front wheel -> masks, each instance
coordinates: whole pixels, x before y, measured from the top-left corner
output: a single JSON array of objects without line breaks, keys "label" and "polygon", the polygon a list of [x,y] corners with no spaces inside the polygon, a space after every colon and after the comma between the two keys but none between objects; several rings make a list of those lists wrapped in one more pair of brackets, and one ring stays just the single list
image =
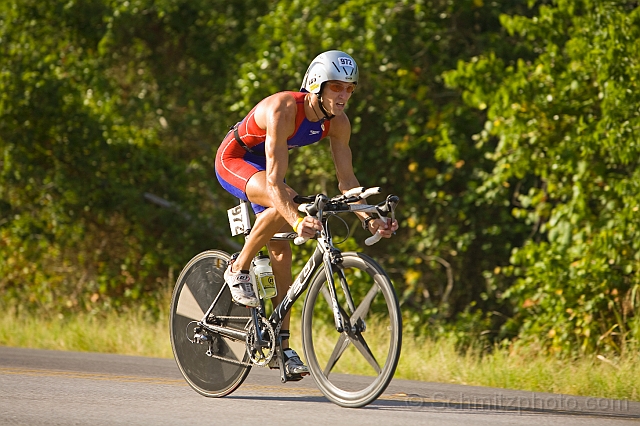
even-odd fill
[{"label": "front wheel", "polygon": [[[392,283],[382,268],[372,259],[363,253],[343,253],[343,262],[333,266],[332,273],[340,311],[345,324],[345,330],[340,333],[336,330],[325,268],[320,268],[314,277],[308,291],[303,310],[302,329],[303,347],[307,363],[318,386],[325,396],[336,404],[347,407],[361,407],[370,403],[380,396],[393,378],[401,351],[402,322],[398,301]],[[361,377],[345,376],[336,373],[347,373]]]}]

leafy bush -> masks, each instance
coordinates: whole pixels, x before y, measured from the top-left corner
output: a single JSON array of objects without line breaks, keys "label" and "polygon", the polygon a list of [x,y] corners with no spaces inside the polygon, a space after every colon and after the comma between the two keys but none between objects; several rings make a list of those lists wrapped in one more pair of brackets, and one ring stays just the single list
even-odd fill
[{"label": "leafy bush", "polygon": [[464,89],[467,103],[487,110],[485,129],[477,135],[478,144],[496,143],[496,150],[490,155],[495,165],[482,187],[485,192],[504,186],[515,187],[513,215],[530,224],[531,236],[525,244],[513,250],[509,266],[491,274],[490,279],[497,279],[500,275],[515,277],[517,282],[502,295],[514,308],[514,315],[503,327],[504,337],[538,341],[553,351],[582,352],[620,350],[628,338],[628,324],[639,306],[640,217],[637,213],[640,203],[638,160],[640,156],[637,133],[640,128],[640,96],[637,89],[637,78],[640,67],[638,42],[640,15],[635,2],[555,1],[540,7],[538,15],[531,18],[503,15],[500,20],[520,46],[528,46],[532,59],[508,63],[490,52],[447,73],[447,83]]}]

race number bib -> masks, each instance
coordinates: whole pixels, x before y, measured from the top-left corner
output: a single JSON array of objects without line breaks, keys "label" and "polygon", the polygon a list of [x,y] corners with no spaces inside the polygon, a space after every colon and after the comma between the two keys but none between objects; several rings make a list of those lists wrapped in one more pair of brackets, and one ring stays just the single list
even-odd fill
[{"label": "race number bib", "polygon": [[237,206],[231,209],[227,210],[230,227],[232,236],[243,234],[246,230],[250,229],[250,221],[248,207],[247,203],[242,202]]}]

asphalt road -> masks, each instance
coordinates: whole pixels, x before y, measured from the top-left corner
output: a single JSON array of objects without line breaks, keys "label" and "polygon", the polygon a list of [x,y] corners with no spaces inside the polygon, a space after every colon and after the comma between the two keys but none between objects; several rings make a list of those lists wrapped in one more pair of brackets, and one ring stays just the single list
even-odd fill
[{"label": "asphalt road", "polygon": [[[640,403],[635,402],[505,390],[501,389],[399,380],[394,380],[382,397],[365,408],[357,409],[342,408],[326,400],[315,386],[313,379],[307,378],[300,382],[280,384],[278,372],[255,367],[243,385],[232,394],[224,398],[205,398],[193,391],[182,378],[173,360],[102,354],[37,350],[0,347],[0,425],[217,425],[270,424],[369,425],[423,424],[434,425],[610,425],[636,424],[640,422]],[[349,376],[350,381],[359,379]]]}]

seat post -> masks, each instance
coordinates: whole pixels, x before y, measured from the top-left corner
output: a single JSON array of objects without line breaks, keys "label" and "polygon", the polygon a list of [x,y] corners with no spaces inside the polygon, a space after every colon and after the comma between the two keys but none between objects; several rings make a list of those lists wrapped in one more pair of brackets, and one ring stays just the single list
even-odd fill
[{"label": "seat post", "polygon": [[241,209],[242,213],[242,222],[244,230],[244,234],[245,238],[249,235],[252,228],[252,224],[250,218],[250,210],[251,204],[248,200],[239,199]]}]

